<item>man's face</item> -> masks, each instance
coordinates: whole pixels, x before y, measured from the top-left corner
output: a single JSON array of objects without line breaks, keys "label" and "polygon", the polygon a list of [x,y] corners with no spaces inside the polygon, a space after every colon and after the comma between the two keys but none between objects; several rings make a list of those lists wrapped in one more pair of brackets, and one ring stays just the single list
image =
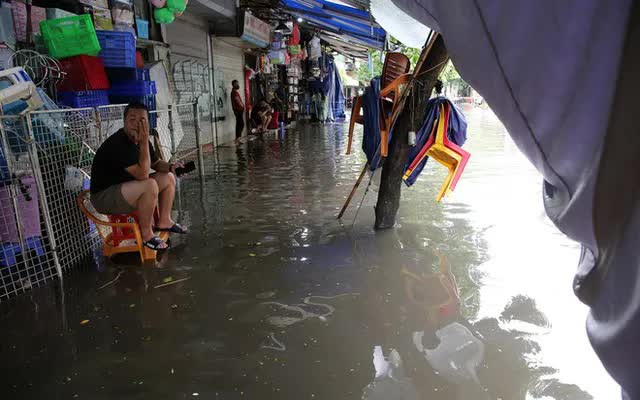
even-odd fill
[{"label": "man's face", "polygon": [[235,82],[232,82],[232,87],[237,90],[238,88],[239,90],[239,83],[237,81],[233,81]]},{"label": "man's face", "polygon": [[130,109],[125,118],[124,125],[124,130],[127,135],[134,143],[138,143],[139,134],[138,130],[142,120],[148,120],[148,114],[146,110],[140,109]]}]

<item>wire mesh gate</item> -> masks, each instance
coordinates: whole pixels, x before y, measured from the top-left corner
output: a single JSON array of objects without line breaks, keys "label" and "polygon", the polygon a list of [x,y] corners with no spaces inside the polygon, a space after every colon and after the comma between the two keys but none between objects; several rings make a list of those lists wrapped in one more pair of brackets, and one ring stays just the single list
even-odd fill
[{"label": "wire mesh gate", "polygon": [[[76,199],[80,191],[89,187],[91,165],[95,152],[107,137],[123,127],[124,104],[96,108],[70,109],[31,112],[23,116],[0,116],[0,302],[57,278],[62,279],[64,272],[88,262],[91,258],[95,248],[101,244],[101,239],[94,225],[88,222],[77,207]],[[201,175],[203,170],[203,163],[198,104],[177,104],[166,110],[152,111],[156,116],[159,142],[164,159],[197,158]]]}]

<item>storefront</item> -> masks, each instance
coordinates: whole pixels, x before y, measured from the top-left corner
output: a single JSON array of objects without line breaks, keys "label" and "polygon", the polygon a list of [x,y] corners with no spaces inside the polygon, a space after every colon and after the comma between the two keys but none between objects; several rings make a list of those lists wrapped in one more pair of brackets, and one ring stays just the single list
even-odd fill
[{"label": "storefront", "polygon": [[235,117],[230,103],[232,86],[231,84],[233,80],[238,80],[240,87],[240,93],[245,103],[245,83],[244,74],[245,58],[243,49],[238,38],[214,37],[212,39],[214,74],[213,78],[216,97],[215,102],[215,117],[217,120],[218,144],[222,144],[230,142],[235,139]]}]

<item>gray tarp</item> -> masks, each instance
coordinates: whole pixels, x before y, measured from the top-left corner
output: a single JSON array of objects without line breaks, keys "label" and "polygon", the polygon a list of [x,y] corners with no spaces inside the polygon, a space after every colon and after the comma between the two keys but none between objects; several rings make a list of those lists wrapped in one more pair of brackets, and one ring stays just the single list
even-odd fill
[{"label": "gray tarp", "polygon": [[[560,230],[584,246],[575,285],[576,293],[592,307],[587,325],[589,335],[593,345],[609,372],[624,388],[629,398],[640,399],[640,382],[635,360],[640,359],[640,282],[638,273],[640,217],[637,205],[637,179],[629,180],[608,195],[617,200],[601,208],[623,205],[611,221],[599,219],[595,200],[607,196],[597,191],[605,187],[601,175],[606,160],[601,157],[613,134],[609,121],[613,112],[614,97],[620,97],[620,69],[628,26],[634,26],[637,34],[639,24],[628,24],[632,9],[632,0],[537,0],[393,0],[396,5],[414,18],[442,34],[451,57],[461,76],[481,94],[503,123],[519,148],[543,175],[545,182],[544,200],[547,213]],[[627,154],[628,160],[636,160],[639,131],[637,113],[621,115],[634,121],[626,125],[628,135],[634,135],[628,144],[635,149],[617,148]],[[596,285],[587,281],[596,264],[598,269],[608,269],[606,276],[602,273]],[[610,175],[627,173],[624,166],[615,167],[610,160]],[[638,62],[628,50],[625,63]],[[637,79],[628,79],[629,84],[635,84],[635,94],[639,89]],[[608,156],[615,161],[617,151],[609,149]],[[637,104],[637,99],[627,98],[626,103]],[[600,221],[605,228],[599,228],[594,222]]]}]

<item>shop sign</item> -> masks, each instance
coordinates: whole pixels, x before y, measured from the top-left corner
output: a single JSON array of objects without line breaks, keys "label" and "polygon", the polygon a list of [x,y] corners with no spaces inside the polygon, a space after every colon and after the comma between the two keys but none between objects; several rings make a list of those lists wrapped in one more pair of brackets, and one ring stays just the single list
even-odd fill
[{"label": "shop sign", "polygon": [[241,36],[242,39],[259,47],[265,47],[269,46],[271,33],[271,29],[270,25],[254,16],[248,12],[246,12],[244,18],[243,34]]}]

